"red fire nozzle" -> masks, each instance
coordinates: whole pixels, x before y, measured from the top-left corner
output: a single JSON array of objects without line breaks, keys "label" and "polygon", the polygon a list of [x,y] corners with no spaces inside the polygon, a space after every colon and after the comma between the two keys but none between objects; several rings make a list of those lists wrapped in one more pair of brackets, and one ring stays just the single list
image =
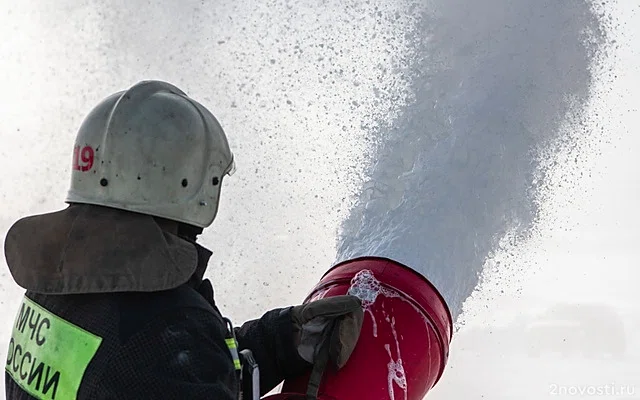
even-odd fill
[{"label": "red fire nozzle", "polygon": [[[339,372],[327,367],[320,385],[318,399],[323,400],[421,400],[441,377],[447,361],[452,333],[452,318],[446,303],[435,287],[421,275],[408,267],[389,259],[377,257],[364,257],[339,263],[328,271],[307,297],[306,302],[321,298],[347,294],[353,294],[362,299],[365,312],[365,317],[358,343],[346,365]],[[307,389],[308,375],[284,382],[282,393],[270,396],[264,400],[304,400]]]}]

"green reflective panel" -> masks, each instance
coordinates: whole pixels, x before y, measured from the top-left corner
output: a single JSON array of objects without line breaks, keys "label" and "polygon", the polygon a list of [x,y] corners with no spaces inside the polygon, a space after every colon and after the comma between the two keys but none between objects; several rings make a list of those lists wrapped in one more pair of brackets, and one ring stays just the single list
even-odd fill
[{"label": "green reflective panel", "polygon": [[96,353],[102,341],[102,338],[84,330],[55,315],[29,299],[25,295],[14,325],[12,335],[9,345],[7,360],[5,369],[17,384],[34,397],[41,400],[60,400],[75,399],[83,376],[88,365]]}]

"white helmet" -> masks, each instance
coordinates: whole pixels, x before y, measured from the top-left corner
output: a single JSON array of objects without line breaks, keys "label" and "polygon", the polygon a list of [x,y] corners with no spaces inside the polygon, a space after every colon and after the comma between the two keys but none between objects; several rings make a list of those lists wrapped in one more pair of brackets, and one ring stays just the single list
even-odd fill
[{"label": "white helmet", "polygon": [[235,166],[225,133],[215,117],[204,107],[173,85],[159,81],[143,81],[124,91],[111,95],[95,107],[83,121],[75,142],[70,189],[66,201],[70,203],[94,204],[166,218],[203,228],[211,225],[217,213],[220,191],[223,177],[234,172]]}]

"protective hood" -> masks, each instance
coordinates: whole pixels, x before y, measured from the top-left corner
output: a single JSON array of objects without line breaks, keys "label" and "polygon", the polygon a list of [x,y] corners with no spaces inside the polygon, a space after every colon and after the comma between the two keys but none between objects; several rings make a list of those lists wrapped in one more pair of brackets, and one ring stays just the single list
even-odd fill
[{"label": "protective hood", "polygon": [[69,294],[123,292],[136,291],[147,292],[173,289],[187,282],[192,278],[201,279],[211,253],[202,247],[162,230],[152,216],[104,207],[84,204],[73,204],[61,211],[24,218],[14,224],[7,234],[5,242],[5,255],[11,274],[18,285],[30,291],[46,294]]}]

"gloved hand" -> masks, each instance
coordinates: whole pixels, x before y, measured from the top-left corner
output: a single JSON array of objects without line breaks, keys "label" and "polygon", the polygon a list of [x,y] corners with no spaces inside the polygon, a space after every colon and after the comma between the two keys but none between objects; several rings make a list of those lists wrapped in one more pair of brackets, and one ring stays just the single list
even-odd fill
[{"label": "gloved hand", "polygon": [[339,369],[345,365],[357,343],[363,320],[363,311],[360,299],[354,296],[345,295],[326,298],[293,307],[291,312],[294,325],[294,330],[297,334],[297,349],[301,357],[313,365],[320,359],[331,361],[334,366]]}]

